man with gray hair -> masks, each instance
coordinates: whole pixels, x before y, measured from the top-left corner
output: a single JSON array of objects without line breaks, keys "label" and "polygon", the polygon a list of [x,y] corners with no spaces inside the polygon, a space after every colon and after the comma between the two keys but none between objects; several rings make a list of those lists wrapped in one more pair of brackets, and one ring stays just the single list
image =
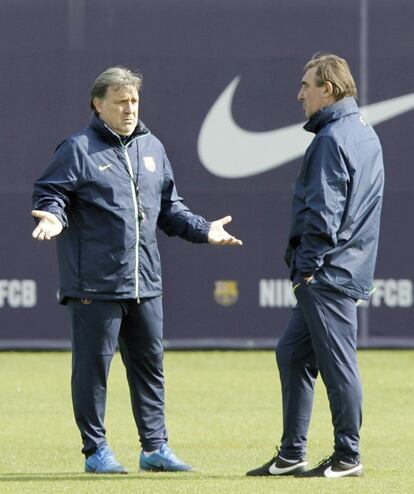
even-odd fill
[{"label": "man with gray hair", "polygon": [[[276,355],[282,390],[283,412],[283,431],[280,449],[273,458],[262,466],[248,472],[249,476],[280,475],[337,478],[362,475],[362,465],[360,460],[359,433],[362,421],[362,392],[357,360],[357,313],[356,306],[358,299],[367,300],[371,291],[377,252],[384,181],[384,174],[381,144],[374,130],[362,117],[355,100],[357,93],[355,84],[347,63],[343,58],[329,54],[317,54],[306,65],[298,97],[308,121],[304,128],[315,136],[306,152],[296,183],[293,201],[291,227],[285,258],[289,268],[297,303],[291,314],[287,327],[276,348]],[[319,372],[326,387],[331,411],[334,436],[334,452],[314,468],[307,470],[306,454],[308,429],[311,416],[315,382]]]},{"label": "man with gray hair", "polygon": [[192,242],[225,245],[241,245],[241,241],[225,231],[223,226],[232,220],[230,216],[211,222],[191,212],[184,204],[176,189],[172,169],[163,146],[138,118],[139,94],[142,77],[122,67],[113,67],[102,73],[92,86],[90,104],[93,113],[89,127],[66,139],[58,147],[48,168],[35,183],[32,215],[39,221],[32,236],[40,241],[56,237],[60,280],[59,302],[67,305],[70,317],[72,344],[72,396],[75,418],[82,437],[86,472],[105,473],[126,473],[124,466],[117,461],[106,440],[104,423],[107,381],[111,361],[118,343],[127,374],[133,412],[142,448],[139,463],[140,469],[155,471],[185,471],[193,468],[177,458],[168,446],[164,415],[163,330],[161,271],[156,236],[157,225],[168,235],[181,237]]}]

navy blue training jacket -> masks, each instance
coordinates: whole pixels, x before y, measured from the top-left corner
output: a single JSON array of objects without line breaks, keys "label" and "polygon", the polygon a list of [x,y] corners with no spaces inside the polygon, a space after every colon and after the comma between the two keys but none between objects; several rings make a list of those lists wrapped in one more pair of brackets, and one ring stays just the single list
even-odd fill
[{"label": "navy blue training jacket", "polygon": [[291,226],[285,258],[293,278],[313,275],[315,280],[357,299],[367,299],[371,290],[377,253],[384,180],[383,162],[381,145],[374,129],[363,120],[354,98],[347,97],[321,110],[311,117],[304,128],[316,134],[306,152],[299,176],[296,182],[293,201]]},{"label": "navy blue training jacket", "polygon": [[[34,183],[33,208],[50,212],[56,215],[64,225],[63,231],[57,238],[58,263],[60,279],[59,299],[63,304],[68,297],[98,299],[136,299],[161,295],[162,289],[160,259],[156,236],[157,225],[169,236],[177,235],[194,243],[207,243],[210,224],[205,219],[192,213],[183,203],[177,192],[171,167],[163,146],[159,140],[140,122],[126,145],[98,116],[94,115],[89,127],[65,140],[58,147],[50,164],[42,176]],[[145,219],[139,220],[141,210]]]}]

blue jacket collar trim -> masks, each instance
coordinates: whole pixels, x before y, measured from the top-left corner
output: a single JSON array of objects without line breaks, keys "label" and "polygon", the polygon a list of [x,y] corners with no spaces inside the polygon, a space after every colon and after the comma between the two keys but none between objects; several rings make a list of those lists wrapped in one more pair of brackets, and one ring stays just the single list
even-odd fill
[{"label": "blue jacket collar trim", "polygon": [[354,113],[359,113],[358,105],[353,97],[346,97],[322,109],[313,115],[304,126],[304,129],[308,131],[316,134],[325,126],[330,122]]},{"label": "blue jacket collar trim", "polygon": [[[90,125],[101,137],[115,145],[121,146],[121,141],[116,133],[111,130],[99,116],[94,113],[92,113]],[[138,123],[135,129],[131,135],[129,142],[137,137],[148,134],[149,132],[145,125],[142,121],[138,121]]]}]

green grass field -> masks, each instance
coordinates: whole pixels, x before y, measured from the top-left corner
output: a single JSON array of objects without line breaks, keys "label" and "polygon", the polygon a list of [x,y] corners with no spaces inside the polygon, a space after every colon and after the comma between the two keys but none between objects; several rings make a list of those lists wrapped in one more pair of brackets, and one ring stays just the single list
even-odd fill
[{"label": "green grass field", "polygon": [[[171,445],[176,453],[197,468],[196,473],[141,473],[137,471],[138,443],[130,408],[128,390],[119,353],[115,357],[110,376],[106,425],[108,439],[118,458],[131,472],[125,476],[104,476],[84,474],[80,440],[72,415],[70,396],[70,353],[0,353],[1,398],[0,405],[0,493],[133,493],[303,493],[310,494],[339,493],[395,493],[404,494],[414,492],[413,466],[414,428],[414,351],[361,351],[359,356],[364,389],[364,423],[362,431],[362,450],[365,473],[364,478],[342,479],[248,478],[243,475],[247,470],[269,460],[281,435],[280,392],[273,352],[252,352],[166,352],[165,364],[167,399],[167,422]],[[332,452],[332,436],[329,411],[324,388],[318,383],[309,443],[308,458],[312,465]]]}]

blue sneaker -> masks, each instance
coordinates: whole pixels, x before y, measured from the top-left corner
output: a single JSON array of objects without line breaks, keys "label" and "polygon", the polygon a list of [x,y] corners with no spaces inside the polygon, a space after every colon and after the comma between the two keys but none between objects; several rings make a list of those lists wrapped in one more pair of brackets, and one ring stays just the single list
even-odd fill
[{"label": "blue sneaker", "polygon": [[96,452],[85,460],[85,472],[89,473],[106,474],[124,474],[128,473],[124,466],[117,461],[111,449],[106,445],[97,448]]},{"label": "blue sneaker", "polygon": [[167,472],[184,471],[192,471],[193,467],[184,463],[175,456],[167,444],[163,444],[158,451],[148,456],[147,457],[142,450],[140,457],[139,466],[141,470],[150,471],[155,471],[159,472],[163,471]]}]

